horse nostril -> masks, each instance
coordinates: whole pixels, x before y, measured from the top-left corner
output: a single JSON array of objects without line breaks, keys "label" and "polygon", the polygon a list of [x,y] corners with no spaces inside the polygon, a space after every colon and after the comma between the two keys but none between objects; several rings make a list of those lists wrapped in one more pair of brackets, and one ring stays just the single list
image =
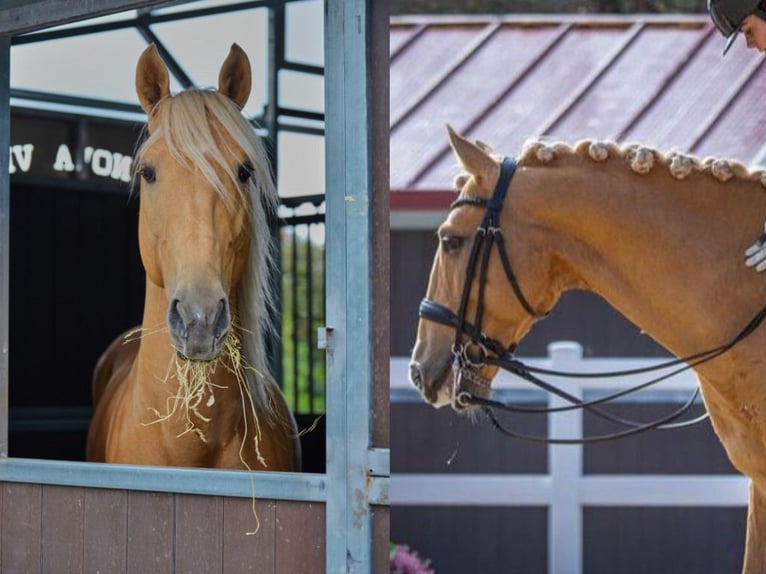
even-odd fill
[{"label": "horse nostril", "polygon": [[409,375],[411,383],[418,388],[422,388],[424,379],[423,377],[422,370],[419,364],[412,362],[414,363],[410,363],[409,370]]},{"label": "horse nostril", "polygon": [[184,339],[188,339],[188,331],[184,321],[179,310],[180,300],[175,298],[170,305],[168,313],[168,321],[169,327]]},{"label": "horse nostril", "polygon": [[222,338],[228,331],[230,327],[230,319],[228,303],[225,299],[220,299],[218,303],[214,323],[214,335],[216,340]]}]

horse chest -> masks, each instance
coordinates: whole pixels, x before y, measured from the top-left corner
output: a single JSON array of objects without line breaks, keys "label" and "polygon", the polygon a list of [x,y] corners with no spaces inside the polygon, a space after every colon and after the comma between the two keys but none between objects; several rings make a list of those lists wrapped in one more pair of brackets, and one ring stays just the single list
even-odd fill
[{"label": "horse chest", "polygon": [[708,392],[705,396],[707,406],[715,432],[721,441],[733,465],[741,472],[753,478],[758,477],[766,478],[766,395],[759,391],[745,392],[741,386],[737,391],[724,395],[713,395]]}]

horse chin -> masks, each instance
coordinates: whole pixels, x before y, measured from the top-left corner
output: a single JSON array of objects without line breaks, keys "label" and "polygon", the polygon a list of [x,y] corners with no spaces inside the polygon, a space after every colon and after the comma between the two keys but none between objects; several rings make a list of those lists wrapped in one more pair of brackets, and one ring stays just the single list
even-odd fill
[{"label": "horse chin", "polygon": [[181,359],[187,361],[204,363],[205,362],[212,362],[218,359],[225,348],[225,344],[226,336],[214,341],[210,344],[204,345],[193,345],[185,344],[187,341],[175,342],[175,340],[173,345],[177,356]]},{"label": "horse chin", "polygon": [[212,362],[218,359],[220,355],[220,351],[217,353],[204,354],[200,354],[192,356],[188,356],[181,351],[176,348],[176,354],[178,358],[184,361],[194,362],[199,363],[205,363]]}]

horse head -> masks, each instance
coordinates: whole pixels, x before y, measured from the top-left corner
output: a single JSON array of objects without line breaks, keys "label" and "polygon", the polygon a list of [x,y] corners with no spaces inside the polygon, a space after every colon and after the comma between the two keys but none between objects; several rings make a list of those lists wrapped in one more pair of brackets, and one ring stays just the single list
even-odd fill
[{"label": "horse head", "polygon": [[[167,324],[173,345],[180,355],[193,360],[211,360],[219,356],[231,327],[236,308],[236,289],[250,260],[264,261],[268,243],[268,227],[264,207],[274,207],[273,185],[265,153],[251,126],[241,113],[251,89],[250,63],[246,55],[235,43],[220,70],[218,90],[190,90],[174,95],[170,95],[168,71],[153,44],[145,50],[137,64],[136,87],[140,102],[148,117],[148,136],[137,153],[136,173],[140,181],[139,245],[148,283],[164,290],[167,298]],[[253,235],[261,233],[261,241],[252,246]]]},{"label": "horse head", "polygon": [[[487,358],[511,351],[536,320],[555,304],[560,292],[554,279],[554,258],[545,245],[546,233],[525,222],[520,198],[524,185],[513,181],[513,191],[501,205],[497,220],[488,231],[480,227],[485,224],[486,206],[500,184],[503,160],[480,142],[472,143],[449,128],[449,144],[464,171],[455,181],[460,193],[437,232],[438,244],[418,327],[416,343],[410,363],[410,380],[436,408],[450,403],[459,411],[462,407],[457,399],[461,390],[468,390],[475,395],[486,396],[497,367],[487,363]],[[513,262],[510,272],[503,263],[499,249],[506,251],[508,263]]]}]

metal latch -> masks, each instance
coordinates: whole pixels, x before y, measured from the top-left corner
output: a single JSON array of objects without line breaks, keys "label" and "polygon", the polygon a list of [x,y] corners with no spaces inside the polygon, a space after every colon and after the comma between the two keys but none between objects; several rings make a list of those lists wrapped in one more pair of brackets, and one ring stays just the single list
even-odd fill
[{"label": "metal latch", "polygon": [[333,327],[324,326],[317,329],[317,348],[323,350],[328,349],[332,347],[332,341]]}]

